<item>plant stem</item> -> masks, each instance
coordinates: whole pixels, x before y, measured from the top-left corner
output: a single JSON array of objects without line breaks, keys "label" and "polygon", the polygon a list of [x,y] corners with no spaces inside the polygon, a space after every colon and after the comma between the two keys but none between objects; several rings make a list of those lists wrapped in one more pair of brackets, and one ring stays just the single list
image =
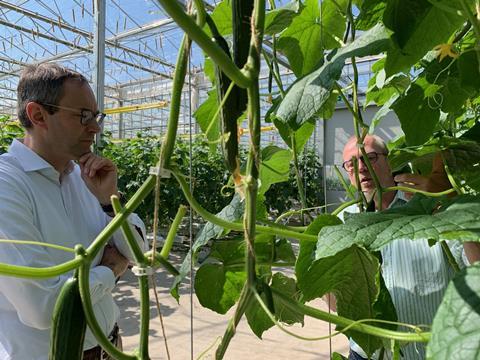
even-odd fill
[{"label": "plant stem", "polygon": [[314,318],[333,323],[342,327],[351,326],[351,329],[357,331],[367,334],[383,338],[411,342],[428,342],[431,336],[431,332],[420,332],[414,333],[394,331],[361,323],[311,307],[300,303],[286,296],[281,292],[273,288],[272,287],[272,292],[281,299],[283,304],[292,311],[310,316]]},{"label": "plant stem", "polygon": [[98,252],[113,234],[136,208],[138,207],[143,200],[150,192],[153,188],[155,184],[155,176],[150,175],[127,203],[120,213],[118,213],[100,233],[87,249],[87,257],[92,260]]},{"label": "plant stem", "polygon": [[79,290],[86,319],[89,327],[99,344],[109,355],[118,360],[138,360],[137,356],[125,354],[114,346],[103,332],[95,316],[91,299],[89,281],[89,271],[91,263],[87,257],[85,257],[82,266],[80,266],[79,277]]},{"label": "plant stem", "polygon": [[187,207],[181,204],[178,209],[177,213],[171,225],[165,241],[161,251],[160,256],[167,259],[174,242],[175,236],[178,230],[180,224],[187,211]]},{"label": "plant stem", "polygon": [[48,267],[40,268],[36,268],[25,266],[20,266],[2,263],[0,263],[0,274],[2,275],[21,278],[32,278],[38,279],[54,277],[66,273],[75,269],[79,267],[82,263],[83,259],[78,257],[74,259],[63,263],[58,265]]},{"label": "plant stem", "polygon": [[[298,191],[300,198],[302,208],[307,208],[307,202],[305,194],[305,190],[303,185],[303,181],[300,173],[298,163],[298,159],[296,145],[296,140],[294,132],[291,136],[293,159],[294,168],[297,184]],[[302,220],[302,224],[305,225],[305,223],[303,213],[301,213]],[[310,214],[306,213],[309,218],[311,219]]]},{"label": "plant stem", "polygon": [[[172,168],[172,173],[178,181],[186,199],[195,211],[206,220],[216,225],[223,227],[223,228],[238,231],[243,231],[243,227],[242,224],[228,221],[218,217],[204,209],[196,200],[190,192],[188,185],[181,174],[176,169]],[[267,234],[280,236],[302,240],[312,241],[316,242],[317,238],[316,236],[283,229],[266,226],[256,225],[256,232]]]},{"label": "plant stem", "polygon": [[338,215],[341,211],[350,206],[354,204],[360,203],[361,199],[353,199],[353,200],[346,202],[341,205],[330,214],[334,215]]},{"label": "plant stem", "polygon": [[199,47],[209,55],[209,56],[226,75],[241,88],[246,88],[251,84],[251,80],[243,73],[223,51],[219,46],[212,42],[208,36],[192,19],[192,18],[185,13],[182,8],[176,0],[158,0],[164,9],[172,18],[180,28],[185,31],[189,38],[196,42]]},{"label": "plant stem", "polygon": [[458,273],[460,270],[460,269],[448,245],[445,241],[441,241],[441,246],[444,253],[447,258],[450,265],[454,271],[454,272]]},{"label": "plant stem", "polygon": [[[127,222],[126,221],[121,224],[122,231],[137,264],[145,265],[146,260],[143,254],[142,250],[136,241],[132,231]],[[111,199],[112,205],[114,209],[115,215],[121,213],[122,209],[120,202],[117,196],[112,196]]]},{"label": "plant stem", "polygon": [[[174,276],[178,276],[179,274],[178,270],[167,260],[158,253],[156,251],[154,261],[149,261],[154,264],[151,266],[156,266],[160,265],[164,267],[170,274]],[[152,259],[153,252],[149,251],[145,253],[145,256],[150,260]]]},{"label": "plant stem", "polygon": [[424,191],[403,186],[394,186],[392,187],[383,188],[385,192],[393,191],[397,191],[397,190],[405,192],[418,193],[431,197],[441,197],[455,192],[455,189],[452,188],[444,191],[435,193],[431,192]]},{"label": "plant stem", "polygon": [[[352,191],[350,187],[346,182],[343,176],[340,171],[336,165],[334,165],[334,169],[337,176],[337,177],[341,183],[345,191],[349,196],[349,197],[353,199],[355,198],[355,194]],[[326,192],[326,189],[325,190]]]},{"label": "plant stem", "polygon": [[[148,345],[149,323],[150,318],[149,303],[149,289],[147,276],[138,276],[139,287],[140,291],[140,336],[139,357],[142,359],[149,359],[148,350]],[[121,225],[124,236],[134,256],[137,266],[143,267],[147,267],[147,260],[136,241],[131,228],[125,220]],[[122,209],[120,202],[117,196],[112,196],[111,200],[115,213],[118,214]]]},{"label": "plant stem", "polygon": [[230,321],[219,345],[216,351],[215,358],[216,360],[223,359],[224,355],[231,340],[235,334],[237,326],[243,315],[247,309],[250,305],[252,300],[252,293],[248,286],[245,284],[240,295],[234,315]]}]

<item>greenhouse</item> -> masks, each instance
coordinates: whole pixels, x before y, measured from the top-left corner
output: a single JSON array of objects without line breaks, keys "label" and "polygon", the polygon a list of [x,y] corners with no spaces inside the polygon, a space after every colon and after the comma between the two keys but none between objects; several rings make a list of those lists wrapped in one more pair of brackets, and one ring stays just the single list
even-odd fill
[{"label": "greenhouse", "polygon": [[0,360],[123,359],[480,359],[480,0],[9,0],[0,4]]}]

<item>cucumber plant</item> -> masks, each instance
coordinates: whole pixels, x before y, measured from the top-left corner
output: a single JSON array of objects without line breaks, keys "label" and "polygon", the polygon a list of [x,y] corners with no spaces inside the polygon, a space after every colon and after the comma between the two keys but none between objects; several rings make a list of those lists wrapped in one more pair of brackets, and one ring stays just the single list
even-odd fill
[{"label": "cucumber plant", "polygon": [[[234,314],[216,351],[216,358],[223,358],[238,324],[244,316],[257,337],[270,327],[302,322],[305,316],[331,322],[362,346],[368,354],[393,342],[393,352],[398,353],[398,342],[428,342],[427,358],[448,359],[460,354],[463,359],[475,359],[480,340],[479,318],[480,308],[480,265],[474,264],[457,274],[447,291],[429,332],[412,325],[412,331],[397,331],[395,311],[381,280],[380,263],[374,253],[390,242],[405,236],[413,240],[478,242],[480,223],[479,169],[480,39],[479,2],[470,0],[440,1],[353,0],[294,1],[277,9],[275,0],[265,1],[221,1],[209,15],[202,0],[195,0],[186,13],[178,0],[158,0],[162,7],[185,32],[179,52],[173,86],[169,124],[160,152],[156,175],[150,175],[123,209],[113,197],[116,216],[87,249],[76,249],[75,259],[51,268],[37,269],[0,264],[0,274],[22,277],[50,277],[78,269],[79,290],[87,324],[107,352],[116,359],[148,359],[148,286],[145,275],[139,277],[141,292],[141,333],[139,349],[135,354],[126,354],[113,347],[102,333],[93,314],[89,291],[88,272],[91,261],[115,230],[122,227],[140,269],[162,266],[177,278],[171,294],[178,297],[178,286],[188,267],[188,261],[195,261],[198,249],[210,240],[232,231],[230,239],[213,240],[210,260],[198,268],[194,289],[202,305],[222,314],[236,305]],[[328,117],[339,95],[351,111],[359,144],[389,110],[396,112],[405,136],[393,145],[390,161],[395,169],[411,162],[417,172],[425,172],[425,161],[440,151],[453,191],[419,194],[405,206],[393,210],[359,214],[343,225],[334,213],[317,216],[308,226],[288,226],[267,217],[264,194],[271,184],[286,180],[285,163],[300,152],[313,130],[312,124],[321,116]],[[245,164],[228,163],[237,183],[233,201],[215,216],[199,204],[173,159],[181,95],[192,40],[198,45],[217,67],[218,113],[222,112],[235,86],[247,93],[248,157]],[[164,174],[173,175],[191,208],[207,221],[184,263],[178,271],[169,264],[167,252],[143,254],[135,243],[125,219],[154,188],[158,192]],[[259,78],[262,55],[280,92],[266,116],[277,127],[288,148],[260,147],[260,127],[261,123]],[[363,118],[358,93],[358,75],[355,58],[373,55],[383,56],[375,65],[365,100],[381,107],[370,125]],[[337,296],[338,315],[330,314],[305,304],[329,292]],[[231,26],[221,26],[225,33],[215,32],[212,39],[205,27],[206,22],[227,21],[214,13],[221,8],[232,11]],[[279,52],[285,56],[291,69],[298,79],[285,90],[278,66]],[[354,74],[352,83],[345,87],[338,83],[346,60],[350,60]],[[233,141],[238,116],[226,120],[223,112],[220,118],[228,122],[227,134],[217,136]],[[218,43],[220,37],[227,38],[231,32],[234,38],[233,59]],[[295,279],[273,270],[279,266],[295,268]],[[251,33],[246,39],[237,33],[247,19]],[[301,252],[295,256],[289,239],[299,239]],[[235,55],[241,49],[249,54],[243,62],[237,62]],[[264,35],[268,35],[273,51],[263,51]],[[394,230],[407,223],[414,224],[400,234]],[[441,196],[455,191],[460,194],[452,199]],[[383,189],[375,179],[379,195],[393,188]],[[223,75],[231,79],[226,92]],[[237,144],[226,143],[228,154]],[[170,228],[172,238],[179,221]],[[241,12],[251,5],[251,15]]]}]

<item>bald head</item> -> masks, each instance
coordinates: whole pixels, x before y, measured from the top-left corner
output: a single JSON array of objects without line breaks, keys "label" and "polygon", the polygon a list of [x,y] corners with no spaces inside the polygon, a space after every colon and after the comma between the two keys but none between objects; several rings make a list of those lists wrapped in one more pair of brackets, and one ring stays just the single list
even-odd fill
[{"label": "bald head", "polygon": [[[388,153],[387,147],[383,139],[376,135],[366,135],[366,136],[363,142],[366,148],[368,146],[372,149],[376,152],[379,153],[389,154]],[[357,145],[357,139],[355,136],[351,136],[347,142],[344,147],[343,154],[343,158],[345,162],[347,159],[345,155],[347,152],[347,157],[353,151],[357,150],[360,153],[360,149]]]},{"label": "bald head", "polygon": [[[385,142],[378,136],[374,135],[367,135],[363,141],[364,147],[373,169],[382,187],[394,186],[395,184],[391,170],[387,160],[387,150]],[[355,157],[358,161],[358,168],[360,185],[363,192],[369,194],[375,192],[375,184],[369,171],[363,160],[363,156],[359,146],[358,147],[356,137],[351,137],[347,142],[343,151],[343,159],[351,184],[355,186],[357,185],[355,173],[351,165]]]}]

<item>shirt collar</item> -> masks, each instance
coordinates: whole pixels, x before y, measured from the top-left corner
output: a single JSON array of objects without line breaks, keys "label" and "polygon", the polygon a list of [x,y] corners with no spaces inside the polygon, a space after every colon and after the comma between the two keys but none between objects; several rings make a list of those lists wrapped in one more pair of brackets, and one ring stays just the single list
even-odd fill
[{"label": "shirt collar", "polygon": [[68,164],[62,176],[58,176],[60,175],[57,170],[53,168],[53,166],[27,146],[20,140],[14,139],[12,143],[9,148],[9,154],[16,158],[19,162],[25,172],[30,172],[47,170],[47,172],[55,174],[57,179],[72,172],[74,168],[74,164],[71,160]]}]

